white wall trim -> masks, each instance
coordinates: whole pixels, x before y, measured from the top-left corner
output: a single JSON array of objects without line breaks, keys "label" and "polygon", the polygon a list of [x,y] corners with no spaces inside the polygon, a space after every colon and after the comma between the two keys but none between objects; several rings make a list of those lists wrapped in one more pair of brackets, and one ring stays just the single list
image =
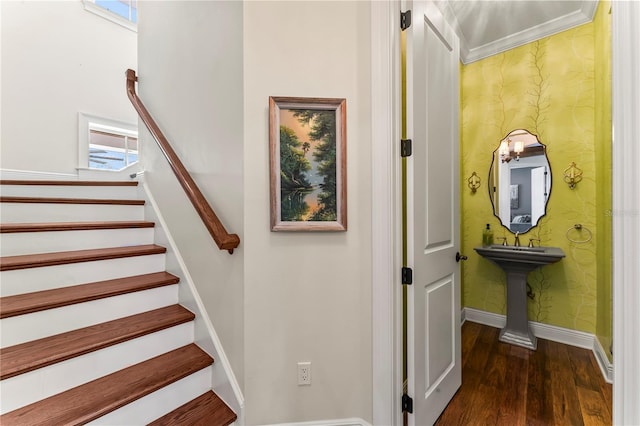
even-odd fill
[{"label": "white wall trim", "polygon": [[[592,349],[593,345],[594,335],[587,333],[532,321],[529,321],[530,329],[536,337],[586,349]],[[503,328],[506,323],[506,316],[472,308],[466,307],[464,308],[466,320],[498,328]]]},{"label": "white wall trim", "polygon": [[609,384],[613,383],[613,364],[609,360],[606,354],[605,350],[602,346],[598,338],[594,338],[593,352],[595,356],[602,373],[605,379]]},{"label": "white wall trim", "polygon": [[[245,402],[243,394],[221,342],[205,309],[193,280],[172,236],[153,196],[146,182],[142,184],[144,190],[145,198],[147,199],[155,217],[157,231],[163,232],[167,240],[169,246],[167,252],[167,256],[173,256],[178,264],[184,280],[181,280],[181,285],[186,285],[189,289],[200,315],[210,337],[214,353],[209,353],[215,359],[215,365],[219,365],[222,369],[228,381],[229,386],[222,386],[221,389],[215,388],[216,393],[232,408],[238,417],[235,424],[240,425],[244,425],[244,406]],[[207,352],[211,352],[211,348],[205,346],[201,348]],[[229,399],[234,396],[235,402]],[[229,387],[232,392],[229,392]]]},{"label": "white wall trim", "polygon": [[340,419],[322,420],[302,422],[282,423],[267,425],[262,426],[372,426],[371,424],[364,420],[360,418],[347,418],[345,419]]},{"label": "white wall trim", "polygon": [[[371,79],[372,191],[372,387],[373,423],[383,425],[401,424],[400,399],[401,392],[402,370],[399,338],[401,334],[399,321],[401,309],[400,286],[398,282],[400,266],[399,260],[398,209],[399,205],[397,186],[399,181],[397,174],[399,127],[400,66],[399,61],[399,20],[400,4],[395,1],[371,1]],[[344,423],[312,423],[317,424],[348,424]]]},{"label": "white wall trim", "polygon": [[[592,350],[599,365],[604,378],[607,382],[611,383],[613,367],[609,362],[603,349],[595,335],[588,333],[550,325],[532,321],[529,321],[530,329],[536,337],[564,344]],[[503,328],[506,323],[506,316],[472,308],[464,307],[462,314],[466,320],[498,328]]]},{"label": "white wall trim", "polygon": [[612,1],[612,87],[613,143],[612,151],[613,205],[613,338],[614,375],[613,386],[613,424],[628,425],[640,423],[640,356],[640,302],[640,238],[640,176],[636,170],[640,162],[640,68],[640,3],[633,1]]}]

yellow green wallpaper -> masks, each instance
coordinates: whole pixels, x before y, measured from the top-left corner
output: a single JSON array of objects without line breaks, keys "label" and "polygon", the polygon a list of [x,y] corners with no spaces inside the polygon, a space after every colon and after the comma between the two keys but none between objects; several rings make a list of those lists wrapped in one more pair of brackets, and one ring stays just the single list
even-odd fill
[{"label": "yellow green wallpaper", "polygon": [[[607,212],[611,209],[610,198],[610,154],[611,137],[610,90],[603,87],[610,83],[610,66],[603,63],[610,61],[608,6],[600,4],[595,21],[462,67],[461,76],[461,175],[463,183],[475,171],[482,177],[482,187],[474,194],[464,185],[461,193],[462,217],[462,249],[470,257],[463,267],[463,306],[502,314],[506,313],[505,285],[506,279],[502,270],[472,250],[481,244],[482,229],[490,222],[496,238],[504,236],[513,244],[513,235],[505,229],[493,215],[487,185],[492,153],[508,132],[517,129],[526,129],[537,136],[546,146],[552,173],[552,187],[546,215],[537,226],[519,238],[526,245],[530,238],[540,238],[542,245],[561,247],[567,255],[561,262],[534,271],[528,278],[536,298],[528,303],[530,320],[595,334],[603,341],[610,335],[610,281],[611,228],[606,225]],[[572,191],[563,180],[563,171],[572,161],[584,171],[583,180]],[[571,243],[566,236],[567,230],[578,222],[592,232],[593,238],[587,243]],[[580,234],[571,234],[576,240]]]},{"label": "yellow green wallpaper", "polygon": [[611,220],[611,210],[612,206],[611,191],[612,182],[611,173],[611,143],[612,139],[611,130],[612,126],[611,105],[611,1],[602,1],[594,20],[595,30],[595,98],[596,135],[597,181],[596,203],[598,207],[597,214],[597,231],[602,237],[598,239],[596,249],[597,259],[610,259],[599,263],[597,277],[598,281],[597,292],[598,296],[596,334],[610,359],[612,355],[609,351],[612,341],[612,267],[611,262],[612,250],[611,237],[612,233]]}]

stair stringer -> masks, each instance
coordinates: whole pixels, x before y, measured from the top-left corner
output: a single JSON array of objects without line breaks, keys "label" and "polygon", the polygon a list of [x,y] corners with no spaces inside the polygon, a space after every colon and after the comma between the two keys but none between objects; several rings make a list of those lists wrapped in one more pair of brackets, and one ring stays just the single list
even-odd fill
[{"label": "stair stringer", "polygon": [[155,222],[155,244],[161,245],[167,248],[166,257],[166,270],[180,278],[179,295],[179,303],[195,314],[194,329],[195,343],[214,358],[215,362],[212,368],[212,390],[236,413],[237,418],[234,424],[240,426],[244,425],[244,397],[242,391],[210,318],[207,313],[193,280],[153,196],[148,186],[144,180],[144,173],[139,173],[138,178],[141,188],[140,197],[145,200],[145,220]]}]

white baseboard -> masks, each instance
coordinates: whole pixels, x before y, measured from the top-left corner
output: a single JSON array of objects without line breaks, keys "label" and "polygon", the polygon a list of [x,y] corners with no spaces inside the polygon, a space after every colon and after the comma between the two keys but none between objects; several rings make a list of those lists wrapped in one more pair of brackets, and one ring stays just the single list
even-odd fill
[{"label": "white baseboard", "polygon": [[346,419],[340,419],[322,420],[302,422],[280,423],[276,424],[264,425],[262,426],[372,426],[370,423],[360,418],[348,418]]},{"label": "white baseboard", "polygon": [[[215,359],[218,367],[214,367],[212,386],[216,394],[235,412],[238,417],[234,424],[239,425],[244,425],[244,406],[245,402],[243,393],[220,340],[208,315],[184,260],[173,238],[150,189],[144,181],[142,187],[144,196],[147,202],[146,218],[156,223],[156,242],[168,247],[167,256],[174,258],[180,270],[172,272],[181,277],[182,288],[188,287],[188,291],[180,293],[179,302],[196,314],[196,335],[198,335],[198,327],[204,326],[208,339],[197,341],[198,345]],[[218,368],[222,369],[221,373]]]},{"label": "white baseboard", "polygon": [[606,350],[602,346],[598,338],[594,338],[594,344],[593,351],[599,366],[602,372],[605,379],[608,383],[613,383],[613,364],[609,360],[606,354]]},{"label": "white baseboard", "polygon": [[[612,383],[613,371],[613,367],[606,356],[606,354],[599,341],[593,334],[583,332],[550,325],[532,321],[528,321],[531,328],[531,330],[536,337],[578,347],[592,350],[597,361],[600,367],[604,378],[608,383]],[[467,307],[464,307],[461,316],[464,320],[478,323],[498,328],[504,327],[506,323],[506,319],[505,315],[497,314]]]}]

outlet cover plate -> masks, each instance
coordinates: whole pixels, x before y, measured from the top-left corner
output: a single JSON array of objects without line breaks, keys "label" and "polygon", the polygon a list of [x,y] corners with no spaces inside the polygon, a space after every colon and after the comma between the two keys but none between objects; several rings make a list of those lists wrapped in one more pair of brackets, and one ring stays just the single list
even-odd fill
[{"label": "outlet cover plate", "polygon": [[307,385],[311,385],[311,362],[298,362],[297,366],[298,384],[300,386]]}]

